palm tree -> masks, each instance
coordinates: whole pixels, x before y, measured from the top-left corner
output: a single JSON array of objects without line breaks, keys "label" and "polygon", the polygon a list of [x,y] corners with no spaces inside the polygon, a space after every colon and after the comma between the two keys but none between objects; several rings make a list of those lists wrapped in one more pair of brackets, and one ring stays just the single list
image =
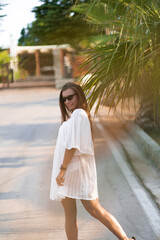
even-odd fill
[{"label": "palm tree", "polygon": [[98,0],[91,1],[89,5],[78,5],[74,7],[74,11],[81,13],[86,14],[86,20],[98,27],[101,31],[102,41],[99,37],[99,41],[92,43],[85,53],[86,55],[86,59],[82,67],[91,66],[87,74],[92,73],[91,77],[85,82],[85,86],[84,88],[87,94],[92,88],[92,93],[89,98],[90,108],[97,102],[96,112],[98,109],[101,101],[106,101],[112,95],[112,103],[116,102],[116,104],[130,97],[139,98],[140,106],[136,119],[137,121],[143,128],[150,127],[158,129],[160,126],[160,51],[160,4],[158,0],[157,1],[119,0],[116,1]]}]

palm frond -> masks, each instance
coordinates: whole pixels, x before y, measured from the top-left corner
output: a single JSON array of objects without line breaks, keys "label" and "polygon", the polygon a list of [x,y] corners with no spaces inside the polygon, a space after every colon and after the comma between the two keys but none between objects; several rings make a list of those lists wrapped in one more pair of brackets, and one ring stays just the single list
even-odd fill
[{"label": "palm frond", "polygon": [[[112,41],[105,41],[105,36],[103,36],[104,41],[96,41],[86,52],[86,59],[81,68],[88,66],[90,70],[86,73],[92,76],[84,82],[84,88],[87,93],[91,92],[88,99],[91,109],[96,102],[96,113],[101,102],[102,101],[106,101],[110,97],[117,103],[122,100],[131,95],[135,97],[144,98],[149,92],[150,98],[155,108],[157,108],[158,103],[160,108],[160,75],[159,71],[160,61],[160,6],[157,1],[120,0],[111,2],[112,1],[102,0],[96,1],[92,1],[91,8],[87,5],[86,9],[82,6],[76,6],[76,11],[81,13],[86,14],[86,20],[104,29],[108,28],[110,32],[110,36],[106,36],[106,39],[113,34]],[[160,115],[160,109],[156,114]]]}]

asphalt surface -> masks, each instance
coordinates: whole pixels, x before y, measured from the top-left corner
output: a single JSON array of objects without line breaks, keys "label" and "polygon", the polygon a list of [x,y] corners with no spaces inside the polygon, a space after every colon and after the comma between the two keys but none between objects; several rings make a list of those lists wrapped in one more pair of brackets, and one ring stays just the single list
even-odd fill
[{"label": "asphalt surface", "polygon": [[[50,183],[54,151],[58,129],[60,125],[60,113],[58,105],[58,99],[59,91],[52,88],[36,88],[32,89],[24,89],[4,90],[0,92],[0,104],[1,108],[0,127],[0,208],[0,239],[7,240],[37,240],[62,240],[66,239],[64,228],[64,216],[62,207],[60,202],[54,202],[49,199]],[[157,240],[158,238],[153,226],[140,202],[116,160],[111,145],[107,143],[103,133],[98,126],[97,120],[94,123],[96,160],[97,167],[99,194],[99,198],[102,205],[119,220],[128,236],[136,236],[138,240]],[[103,225],[89,215],[83,207],[80,201],[77,201],[78,209],[79,240],[112,240],[117,239]],[[114,140],[107,135],[109,140],[114,144]],[[137,178],[132,172],[133,178]]]}]

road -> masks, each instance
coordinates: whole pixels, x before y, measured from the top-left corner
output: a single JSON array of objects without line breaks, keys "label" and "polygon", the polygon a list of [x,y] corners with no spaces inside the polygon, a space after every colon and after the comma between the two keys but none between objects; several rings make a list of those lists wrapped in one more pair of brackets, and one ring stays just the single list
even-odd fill
[{"label": "road", "polygon": [[[58,129],[60,125],[60,111],[58,105],[58,99],[59,91],[53,88],[34,88],[32,89],[24,89],[4,90],[0,92],[0,104],[1,108],[0,127],[0,208],[0,239],[5,240],[62,240],[66,239],[64,229],[64,215],[60,202],[54,202],[49,199],[49,194],[53,159],[54,151]],[[99,126],[100,122],[94,121],[96,162],[98,178],[99,196],[101,204],[118,219],[128,236],[136,236],[138,240],[158,240],[154,228],[131,186],[126,179],[126,177],[120,167],[115,158],[111,144],[107,144],[103,131]],[[78,201],[78,210],[79,240],[112,240],[117,239],[106,228],[90,216],[84,209],[80,201]],[[114,141],[107,135],[110,142]],[[134,179],[136,177],[133,172]]]}]

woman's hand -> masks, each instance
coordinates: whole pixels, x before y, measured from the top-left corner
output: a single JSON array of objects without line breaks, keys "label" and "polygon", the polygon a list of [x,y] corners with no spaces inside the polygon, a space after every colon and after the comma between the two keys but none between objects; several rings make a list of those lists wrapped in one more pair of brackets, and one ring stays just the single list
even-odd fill
[{"label": "woman's hand", "polygon": [[64,185],[64,181],[65,171],[67,169],[68,165],[72,158],[76,150],[76,148],[71,148],[73,149],[65,149],[64,157],[63,162],[60,168],[60,171],[56,179],[57,183],[59,186],[63,186]]},{"label": "woman's hand", "polygon": [[59,186],[63,186],[64,184],[64,180],[65,170],[60,170],[60,171],[56,179],[57,183]]}]

